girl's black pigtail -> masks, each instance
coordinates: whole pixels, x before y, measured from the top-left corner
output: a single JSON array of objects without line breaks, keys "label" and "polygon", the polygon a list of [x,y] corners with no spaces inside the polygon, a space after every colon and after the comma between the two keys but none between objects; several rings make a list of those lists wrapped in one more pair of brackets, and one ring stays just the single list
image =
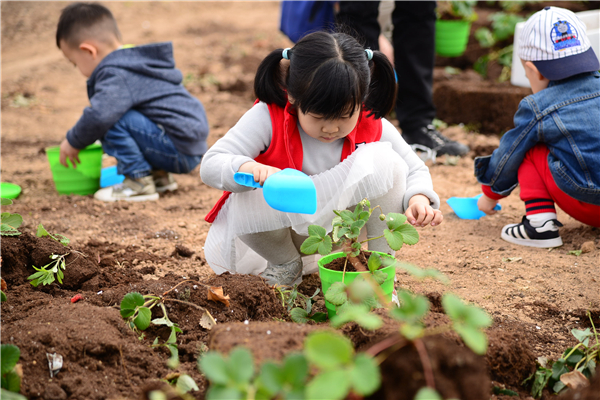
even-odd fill
[{"label": "girl's black pigtail", "polygon": [[371,61],[371,80],[367,97],[364,103],[366,109],[370,111],[369,115],[373,115],[377,118],[382,118],[391,112],[395,104],[397,92],[397,84],[394,69],[386,56],[379,51],[373,51],[373,57]]},{"label": "girl's black pigtail", "polygon": [[276,49],[264,58],[257,70],[254,82],[254,91],[256,96],[259,100],[269,104],[274,103],[284,108],[287,103],[287,98],[285,90],[286,86],[285,81],[285,76],[280,63],[282,59],[282,53],[283,49]]}]

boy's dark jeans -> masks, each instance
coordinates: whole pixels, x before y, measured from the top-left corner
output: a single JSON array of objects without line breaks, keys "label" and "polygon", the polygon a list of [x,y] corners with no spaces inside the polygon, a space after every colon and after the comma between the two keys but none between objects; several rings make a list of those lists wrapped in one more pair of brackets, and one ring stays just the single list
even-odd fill
[{"label": "boy's dark jeans", "polygon": [[117,173],[136,179],[150,175],[152,170],[162,170],[174,173],[188,173],[201,162],[202,156],[192,156],[183,154],[176,149],[171,140],[165,133],[163,129],[142,114],[134,110],[129,110],[104,136],[101,140],[104,151],[118,160]]}]

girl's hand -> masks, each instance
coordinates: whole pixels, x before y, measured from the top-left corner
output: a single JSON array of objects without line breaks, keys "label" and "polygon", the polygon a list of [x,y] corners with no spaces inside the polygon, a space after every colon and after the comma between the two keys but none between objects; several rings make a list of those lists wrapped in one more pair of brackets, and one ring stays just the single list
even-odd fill
[{"label": "girl's hand", "polygon": [[423,227],[429,225],[434,226],[439,225],[443,220],[443,216],[440,210],[436,210],[431,207],[429,199],[423,195],[414,195],[409,201],[409,205],[405,213],[408,221],[412,226]]},{"label": "girl's hand", "polygon": [[255,182],[259,182],[263,186],[266,179],[273,174],[281,170],[278,168],[255,162],[248,162],[243,164],[240,167],[238,172],[242,172],[249,173],[253,174]]},{"label": "girl's hand", "polygon": [[60,146],[60,150],[59,161],[63,166],[68,167],[67,158],[72,162],[73,168],[76,168],[76,165],[80,163],[78,156],[80,150],[75,148],[71,146],[67,139],[64,139]]},{"label": "girl's hand", "polygon": [[483,194],[479,199],[477,203],[478,208],[483,212],[488,215],[492,215],[498,212],[494,208],[498,203],[498,201],[490,198]]}]

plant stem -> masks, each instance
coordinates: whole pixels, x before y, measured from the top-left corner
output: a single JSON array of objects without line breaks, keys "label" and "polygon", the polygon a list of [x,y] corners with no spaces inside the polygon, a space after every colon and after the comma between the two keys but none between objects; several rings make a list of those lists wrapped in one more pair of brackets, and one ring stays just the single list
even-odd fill
[{"label": "plant stem", "polygon": [[164,298],[163,301],[169,301],[184,304],[191,306],[210,314],[207,309],[192,303],[185,301],[176,299]]},{"label": "plant stem", "polygon": [[342,283],[344,283],[346,270],[347,265],[348,261],[348,259],[346,258],[344,266],[342,279]]},{"label": "plant stem", "polygon": [[427,386],[435,390],[434,376],[429,357],[428,358],[427,350],[422,340],[418,338],[413,341],[413,342],[421,360]]},{"label": "plant stem", "polygon": [[349,242],[345,242],[342,247],[342,251],[347,255],[347,259],[357,271],[361,272],[364,271],[368,271],[367,267],[361,263],[359,259],[358,258],[351,255],[354,251],[354,250]]},{"label": "plant stem", "polygon": [[374,357],[381,352],[386,349],[406,340],[400,335],[395,337],[393,336],[387,338],[375,344],[365,351],[365,353],[370,355]]},{"label": "plant stem", "polygon": [[381,235],[381,236],[370,238],[365,240],[359,243],[363,244],[369,241],[379,239],[384,237],[384,235]]}]

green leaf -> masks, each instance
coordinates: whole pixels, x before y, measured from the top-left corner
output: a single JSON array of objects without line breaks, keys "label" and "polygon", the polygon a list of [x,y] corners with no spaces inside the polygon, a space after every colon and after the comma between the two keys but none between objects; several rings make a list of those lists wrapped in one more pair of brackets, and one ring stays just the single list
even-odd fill
[{"label": "green leaf", "polygon": [[406,222],[407,218],[405,215],[397,213],[389,213],[386,218],[386,223],[390,231],[391,230],[392,231],[397,229],[401,226]]},{"label": "green leaf", "polygon": [[350,374],[343,370],[334,370],[332,371],[326,371],[318,375],[312,380],[308,384],[306,388],[306,399],[322,399],[333,400],[344,399],[350,390],[351,382]]},{"label": "green leaf", "polygon": [[228,363],[228,370],[230,375],[237,384],[248,384],[254,375],[254,366],[252,354],[248,349],[240,347],[235,349],[230,353]]},{"label": "green leaf", "polygon": [[227,385],[229,381],[229,375],[227,371],[227,363],[220,353],[213,351],[209,351],[198,359],[198,368],[212,384],[221,385]]},{"label": "green leaf", "polygon": [[[26,400],[28,399],[24,396],[18,393],[12,392],[4,389],[0,389],[0,398],[4,400]],[[1,199],[4,200],[6,199]]]},{"label": "green leaf", "polygon": [[297,308],[293,308],[290,312],[290,316],[292,320],[293,321],[297,323],[307,323],[309,320],[309,315],[306,310],[302,309],[303,308],[295,307]]},{"label": "green leaf", "polygon": [[401,233],[385,229],[383,233],[386,240],[388,244],[392,249],[397,251],[401,249],[404,242]]},{"label": "green leaf", "polygon": [[318,312],[309,317],[312,320],[316,322],[324,322],[328,319],[328,315],[326,313]]},{"label": "green leaf", "polygon": [[514,391],[508,389],[504,389],[497,386],[493,386],[492,390],[493,394],[499,395],[518,396],[518,393]]},{"label": "green leaf", "polygon": [[349,339],[336,333],[327,331],[320,331],[309,334],[306,338],[304,352],[309,362],[324,370],[331,370],[350,363],[354,353],[353,345]]},{"label": "green leaf", "polygon": [[211,385],[207,391],[206,400],[241,400],[246,398],[246,393],[236,388],[232,387],[227,387],[219,385],[215,386]]},{"label": "green leaf", "polygon": [[567,253],[570,255],[580,256],[582,252],[582,250],[572,250]]},{"label": "green leaf", "polygon": [[341,309],[338,309],[336,315],[331,320],[332,326],[337,328],[349,322],[355,322],[365,329],[372,330],[379,329],[383,324],[382,318],[375,314],[369,312],[369,307],[364,304],[349,304]]},{"label": "green leaf", "polygon": [[414,226],[408,224],[404,224],[397,229],[396,228],[396,232],[399,232],[402,236],[404,244],[413,245],[419,242],[419,236],[418,232]]},{"label": "green leaf", "polygon": [[182,393],[186,393],[192,390],[197,391],[199,390],[199,388],[193,379],[189,375],[183,374],[179,376],[177,380],[176,387]]},{"label": "green leaf", "polygon": [[322,241],[319,245],[318,250],[319,254],[323,255],[327,255],[331,253],[332,249],[332,241],[330,237],[329,236],[325,236]]},{"label": "green leaf", "polygon": [[318,225],[310,225],[308,228],[308,233],[309,237],[316,237],[323,238],[327,235],[327,231],[322,227]]},{"label": "green leaf", "polygon": [[560,376],[571,371],[565,366],[566,362],[565,360],[561,358],[562,359],[557,360],[552,366],[552,379],[558,381],[560,380]]},{"label": "green leaf", "polygon": [[585,330],[572,329],[571,332],[575,338],[585,346],[588,347],[589,339],[589,338],[593,337],[593,333],[591,332],[590,328],[586,328]]},{"label": "green leaf", "polygon": [[415,400],[442,400],[442,398],[437,391],[428,387],[422,387],[417,393],[414,399]]},{"label": "green leaf", "polygon": [[3,213],[1,214],[1,218],[0,220],[2,225],[5,225],[15,230],[22,224],[23,220],[22,216],[20,214],[14,213],[15,214],[7,213]]},{"label": "green leaf", "polygon": [[9,205],[13,204],[12,200],[7,198],[0,198],[0,205],[5,206],[5,205]]},{"label": "green leaf", "polygon": [[267,361],[262,365],[258,380],[261,386],[269,392],[270,398],[274,397],[278,393],[283,389],[284,379],[284,373],[280,366],[270,361]]},{"label": "green leaf", "polygon": [[478,329],[473,327],[460,324],[454,324],[454,329],[461,337],[467,346],[474,352],[481,355],[485,354],[488,344],[486,335]]},{"label": "green leaf", "polygon": [[378,365],[373,359],[364,353],[360,353],[355,357],[354,366],[350,371],[352,386],[356,393],[362,396],[367,396],[375,392],[381,384],[381,377]]},{"label": "green leaf", "polygon": [[49,236],[49,234],[46,229],[45,229],[41,223],[38,226],[36,236],[39,237]]},{"label": "green leaf", "polygon": [[341,282],[335,282],[330,286],[325,294],[325,299],[332,304],[338,306],[348,301],[348,297],[346,291],[347,286]]},{"label": "green leaf", "polygon": [[13,370],[14,371],[10,371],[2,376],[3,387],[11,392],[15,392],[17,393],[20,391],[21,385],[21,379],[19,375]]},{"label": "green leaf", "polygon": [[17,346],[10,344],[2,344],[0,348],[0,364],[1,374],[3,375],[7,373],[12,370],[16,365],[20,357],[20,350]]},{"label": "green leaf", "polygon": [[123,318],[127,318],[133,315],[136,308],[144,305],[144,298],[140,293],[136,292],[132,292],[125,295],[120,305],[120,313]]},{"label": "green leaf", "polygon": [[302,388],[305,384],[306,379],[308,375],[309,368],[308,363],[306,357],[302,354],[289,354],[284,360],[283,371],[283,375],[284,381],[290,384],[296,388]]},{"label": "green leaf", "polygon": [[408,273],[413,277],[420,280],[428,278],[436,279],[445,284],[449,284],[449,279],[442,273],[436,269],[432,268],[424,269],[411,264],[405,263],[398,263],[398,267],[404,270]]},{"label": "green leaf", "polygon": [[150,324],[151,320],[151,311],[149,308],[145,307],[140,307],[138,310],[138,314],[136,318],[134,319],[134,323],[137,328],[142,331],[148,328]]},{"label": "green leaf", "polygon": [[400,307],[393,308],[390,312],[390,316],[397,320],[409,323],[413,323],[420,320],[425,316],[429,309],[429,302],[427,298],[421,295],[414,295],[410,292],[406,290],[400,290],[398,293],[398,298],[400,302]]},{"label": "green leaf", "polygon": [[166,346],[169,350],[171,354],[171,356],[167,361],[167,366],[172,369],[176,369],[179,365],[178,347],[174,344],[166,344]]},{"label": "green leaf", "polygon": [[314,254],[318,249],[320,245],[323,241],[320,237],[310,236],[302,243],[302,244],[300,248],[301,252],[305,254]]},{"label": "green leaf", "polygon": [[2,291],[0,291],[0,302],[5,302],[7,301],[7,297],[5,293]]},{"label": "green leaf", "polygon": [[423,336],[424,332],[424,328],[421,323],[414,322],[416,323],[405,323],[401,325],[400,330],[400,334],[409,340],[413,340]]},{"label": "green leaf", "polygon": [[474,35],[478,42],[481,47],[486,48],[493,46],[496,42],[496,41],[491,31],[486,27],[481,27],[475,31]]},{"label": "green leaf", "polygon": [[369,257],[367,265],[369,270],[372,272],[377,270],[381,267],[382,263],[381,258],[377,253],[371,253],[370,257]]},{"label": "green leaf", "polygon": [[373,277],[377,284],[381,285],[388,279],[389,275],[386,273],[380,270],[373,272]]}]

